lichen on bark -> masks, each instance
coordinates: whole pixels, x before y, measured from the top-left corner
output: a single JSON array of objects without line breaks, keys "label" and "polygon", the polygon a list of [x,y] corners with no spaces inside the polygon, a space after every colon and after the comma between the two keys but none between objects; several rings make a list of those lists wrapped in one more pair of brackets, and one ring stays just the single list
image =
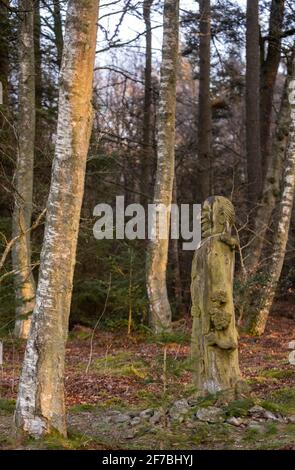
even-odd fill
[{"label": "lichen on bark", "polygon": [[18,143],[16,169],[14,178],[15,182],[15,201],[12,226],[13,238],[17,238],[12,250],[12,260],[13,264],[16,300],[16,310],[15,335],[21,338],[27,338],[30,329],[31,317],[35,302],[35,285],[31,263],[31,246],[30,231],[32,211],[34,151],[35,137],[35,78],[34,55],[34,2],[30,0],[19,0],[20,11],[19,62],[20,66],[19,71],[18,116],[17,130],[18,134]]},{"label": "lichen on bark", "polygon": [[[179,0],[164,0],[162,61],[161,70],[160,93],[158,115],[157,170],[153,203],[157,205],[162,204],[167,208],[167,219],[169,226],[175,167],[175,156],[174,152],[175,134],[176,85],[176,80],[178,56]],[[166,238],[160,238],[157,221],[155,217],[153,230],[155,237],[149,242],[147,257],[147,290],[150,308],[150,323],[155,333],[167,332],[171,327],[172,314],[167,292],[166,279],[169,238],[169,229]]]},{"label": "lichen on bark", "polygon": [[67,434],[66,425],[64,389],[64,370],[65,350],[68,328],[78,232],[84,185],[86,162],[92,124],[92,108],[91,104],[99,1],[95,0],[69,0],[66,19],[64,47],[60,81],[59,108],[56,145],[48,203],[44,238],[41,255],[38,287],[36,295],[36,303],[32,318],[32,323],[21,374],[15,414],[15,423],[18,430],[36,437],[55,431],[63,435]]}]

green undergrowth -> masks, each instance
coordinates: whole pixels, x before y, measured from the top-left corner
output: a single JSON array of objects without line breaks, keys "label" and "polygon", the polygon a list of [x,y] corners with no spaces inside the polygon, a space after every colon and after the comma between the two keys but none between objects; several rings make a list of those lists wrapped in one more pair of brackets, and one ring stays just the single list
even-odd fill
[{"label": "green undergrowth", "polygon": [[15,408],[15,400],[12,399],[0,398],[0,412],[4,413],[9,414],[13,413]]},{"label": "green undergrowth", "polygon": [[103,358],[97,359],[92,362],[92,367],[97,373],[102,374],[108,375],[129,376],[135,376],[140,379],[145,379],[148,375],[149,371],[148,366],[145,361],[141,359],[133,356],[134,354],[127,352],[120,352],[113,355],[107,355]]},{"label": "green undergrowth", "polygon": [[261,372],[261,376],[272,379],[279,380],[287,378],[294,376],[295,371],[290,369],[266,369]]},{"label": "green undergrowth", "polygon": [[68,438],[64,437],[59,434],[54,432],[49,435],[37,440],[30,438],[26,439],[23,443],[24,448],[28,448],[31,450],[35,450],[39,449],[46,450],[75,450],[98,449],[107,449],[106,443],[97,437],[96,438],[87,436],[81,433],[72,431],[68,433]]},{"label": "green undergrowth", "polygon": [[146,341],[149,343],[155,343],[160,345],[164,345],[173,343],[181,345],[186,345],[190,344],[191,336],[190,337],[190,332],[184,329],[180,329],[174,331],[162,333],[163,334],[154,334],[149,330],[147,330],[147,336]]},{"label": "green undergrowth", "polygon": [[290,415],[295,414],[295,388],[282,388],[284,389],[277,390],[270,394],[267,400],[262,400],[261,403],[264,408],[270,411],[274,412],[278,412],[284,415]]},{"label": "green undergrowth", "polygon": [[74,406],[70,407],[70,412],[74,413],[87,412],[93,412],[97,409],[97,405],[95,404],[78,404],[76,405],[72,405]]},{"label": "green undergrowth", "polygon": [[250,398],[242,398],[244,399],[239,399],[232,402],[227,405],[224,409],[224,413],[227,418],[232,417],[243,417],[248,415],[248,412],[250,408],[254,405],[254,401]]}]

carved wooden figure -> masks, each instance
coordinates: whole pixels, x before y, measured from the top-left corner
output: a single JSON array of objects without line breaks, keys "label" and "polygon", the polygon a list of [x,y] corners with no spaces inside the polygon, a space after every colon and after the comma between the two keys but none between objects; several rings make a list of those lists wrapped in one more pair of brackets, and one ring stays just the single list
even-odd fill
[{"label": "carved wooden figure", "polygon": [[231,236],[231,229],[234,222],[235,214],[233,204],[227,199],[220,196],[210,197],[204,202],[202,212],[202,241],[194,256],[192,267],[192,281],[191,286],[193,323],[192,336],[192,356],[194,372],[194,381],[199,391],[207,393],[214,393],[224,390],[236,390],[241,380],[238,359],[238,336],[235,324],[233,297],[233,286],[234,256],[237,240]]}]

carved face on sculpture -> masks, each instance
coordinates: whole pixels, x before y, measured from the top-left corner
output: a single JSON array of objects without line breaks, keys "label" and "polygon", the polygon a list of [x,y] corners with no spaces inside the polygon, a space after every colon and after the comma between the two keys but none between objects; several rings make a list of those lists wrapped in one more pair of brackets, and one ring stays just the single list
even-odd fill
[{"label": "carved face on sculpture", "polygon": [[225,233],[230,233],[232,225],[234,224],[235,215],[234,208],[230,200],[224,197],[220,196],[213,196],[206,199],[203,205],[201,221],[202,227],[202,238],[206,238],[212,235],[220,234]]}]

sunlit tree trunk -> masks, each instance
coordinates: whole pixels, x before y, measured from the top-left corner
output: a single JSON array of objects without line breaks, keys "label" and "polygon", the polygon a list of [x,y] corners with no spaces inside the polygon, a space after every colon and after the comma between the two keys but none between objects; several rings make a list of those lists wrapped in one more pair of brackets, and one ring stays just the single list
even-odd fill
[{"label": "sunlit tree trunk", "polygon": [[246,45],[246,60],[247,64],[246,71],[246,140],[247,162],[248,184],[249,204],[249,208],[253,210],[261,194],[262,185],[261,170],[260,133],[259,97],[260,95],[260,59],[259,36],[259,27],[258,0],[247,0],[247,7]]},{"label": "sunlit tree trunk", "polygon": [[33,174],[35,133],[35,79],[34,56],[34,0],[19,0],[19,7],[19,83],[18,106],[18,145],[17,160],[14,183],[15,187],[15,204],[13,216],[13,237],[19,237],[13,247],[12,254],[13,267],[15,274],[16,313],[15,332],[16,337],[26,338],[29,332],[31,317],[35,300],[35,285],[31,265],[31,245],[29,228],[31,224],[32,208]]},{"label": "sunlit tree trunk", "polygon": [[199,55],[200,59],[199,72],[199,98],[198,121],[198,181],[200,186],[201,198],[203,202],[211,194],[212,160],[211,142],[212,126],[212,117],[210,93],[210,54],[211,32],[211,9],[210,0],[199,0],[200,10],[200,46]]},{"label": "sunlit tree trunk", "polygon": [[[178,55],[178,37],[179,5],[178,0],[164,0],[164,20],[160,93],[158,117],[158,134],[157,169],[154,197],[154,204],[162,204],[168,208],[167,219],[167,226],[170,219],[170,208],[172,199],[173,183],[175,168],[175,157],[174,153],[175,135],[176,82]],[[149,244],[147,258],[147,289],[150,306],[150,320],[153,330],[157,333],[170,329],[172,316],[167,293],[166,277],[169,239],[169,235],[160,239],[158,227],[155,220],[154,231],[155,238]]]},{"label": "sunlit tree trunk", "polygon": [[295,187],[295,90],[294,69],[293,71],[293,78],[290,83],[289,88],[289,99],[291,107],[291,119],[288,138],[288,142],[285,166],[283,180],[283,188],[280,203],[278,218],[275,230],[274,245],[266,276],[257,311],[254,316],[250,330],[252,334],[259,335],[263,334],[273,301],[283,265],[288,237],[294,197]]},{"label": "sunlit tree trunk", "polygon": [[63,59],[60,79],[59,108],[55,155],[53,165],[51,185],[47,207],[47,214],[35,307],[20,380],[15,417],[15,422],[18,429],[35,437],[39,437],[54,430],[66,436],[65,402],[64,397],[64,370],[65,346],[67,337],[79,222],[84,186],[86,160],[92,126],[92,88],[98,16],[98,0],[69,0],[67,11]]}]

